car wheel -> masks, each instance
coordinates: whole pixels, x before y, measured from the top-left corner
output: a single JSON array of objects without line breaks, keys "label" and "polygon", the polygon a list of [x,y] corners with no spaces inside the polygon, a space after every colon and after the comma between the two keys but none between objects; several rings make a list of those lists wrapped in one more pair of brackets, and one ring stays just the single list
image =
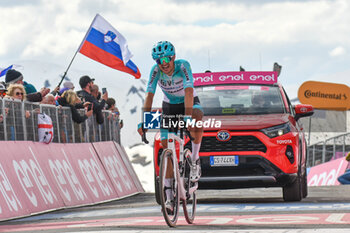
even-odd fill
[{"label": "car wheel", "polygon": [[160,200],[159,185],[159,177],[154,174],[155,191],[155,197],[156,201],[160,206]]},{"label": "car wheel", "polygon": [[300,201],[302,198],[302,194],[301,179],[300,172],[294,182],[287,186],[283,187],[283,197],[284,201]]},{"label": "car wheel", "polygon": [[302,198],[303,198],[307,197],[308,193],[307,178],[307,174],[306,167],[304,167],[304,175],[302,177]]}]

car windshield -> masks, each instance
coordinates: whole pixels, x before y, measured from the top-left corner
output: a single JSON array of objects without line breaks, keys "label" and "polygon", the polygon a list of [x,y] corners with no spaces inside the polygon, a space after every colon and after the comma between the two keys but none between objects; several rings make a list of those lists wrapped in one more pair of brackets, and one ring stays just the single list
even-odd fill
[{"label": "car windshield", "polygon": [[217,86],[197,87],[196,91],[199,97],[205,115],[233,115],[268,114],[285,113],[283,101],[280,92],[279,87],[275,86],[253,85],[232,85],[228,86]]}]

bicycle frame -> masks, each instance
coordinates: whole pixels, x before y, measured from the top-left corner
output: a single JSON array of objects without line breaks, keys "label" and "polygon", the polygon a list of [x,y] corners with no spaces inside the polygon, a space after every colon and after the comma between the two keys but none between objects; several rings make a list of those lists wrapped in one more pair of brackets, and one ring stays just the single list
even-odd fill
[{"label": "bicycle frame", "polygon": [[[179,194],[180,200],[185,201],[186,201],[186,193],[184,187],[184,183],[183,181],[184,177],[180,175],[179,164],[183,167],[184,153],[184,140],[182,139],[178,136],[172,133],[168,133],[168,149],[172,150],[174,156],[172,156],[173,160],[173,164],[176,166],[173,166],[174,173],[172,174],[176,175],[176,177],[175,181],[176,181],[175,185],[177,185],[179,189]],[[178,164],[177,158],[175,146],[175,145],[176,140],[179,144],[179,162]]]},{"label": "bicycle frame", "polygon": [[[172,133],[168,133],[168,145],[167,149],[171,150],[174,156],[173,157],[173,164],[175,164],[175,166],[173,166],[174,175],[176,175],[176,177],[175,181],[179,183],[175,183],[175,185],[177,185],[179,189],[179,194],[180,200],[185,201],[186,201],[186,191],[184,187],[184,176],[180,174],[179,163],[181,167],[182,166],[184,165],[184,139]],[[179,144],[179,161],[178,163],[176,152],[175,144],[176,140]],[[189,192],[192,196],[193,192],[197,190],[198,183],[196,183],[196,185],[190,188]],[[183,168],[184,167],[180,168],[183,169]]]}]

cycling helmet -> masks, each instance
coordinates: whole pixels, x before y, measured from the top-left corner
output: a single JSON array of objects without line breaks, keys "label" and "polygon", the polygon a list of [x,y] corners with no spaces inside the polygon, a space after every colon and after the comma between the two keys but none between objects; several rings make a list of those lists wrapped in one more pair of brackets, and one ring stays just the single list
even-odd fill
[{"label": "cycling helmet", "polygon": [[175,49],[173,45],[170,42],[166,41],[160,41],[155,45],[153,46],[152,51],[152,58],[155,60],[164,57],[170,56],[174,56],[175,54]]}]

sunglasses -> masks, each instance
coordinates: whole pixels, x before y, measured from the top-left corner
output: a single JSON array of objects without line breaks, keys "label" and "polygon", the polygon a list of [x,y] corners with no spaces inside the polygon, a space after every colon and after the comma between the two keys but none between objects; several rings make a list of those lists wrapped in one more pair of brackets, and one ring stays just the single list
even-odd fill
[{"label": "sunglasses", "polygon": [[2,97],[6,96],[6,92],[0,92],[0,96],[4,96]]},{"label": "sunglasses", "polygon": [[20,92],[16,92],[15,95],[17,96],[22,95],[23,97],[24,93]]},{"label": "sunglasses", "polygon": [[172,58],[171,56],[166,56],[168,57],[164,57],[157,59],[156,58],[156,63],[160,65],[163,64],[163,60],[165,63],[171,63],[169,62],[173,59]]}]

